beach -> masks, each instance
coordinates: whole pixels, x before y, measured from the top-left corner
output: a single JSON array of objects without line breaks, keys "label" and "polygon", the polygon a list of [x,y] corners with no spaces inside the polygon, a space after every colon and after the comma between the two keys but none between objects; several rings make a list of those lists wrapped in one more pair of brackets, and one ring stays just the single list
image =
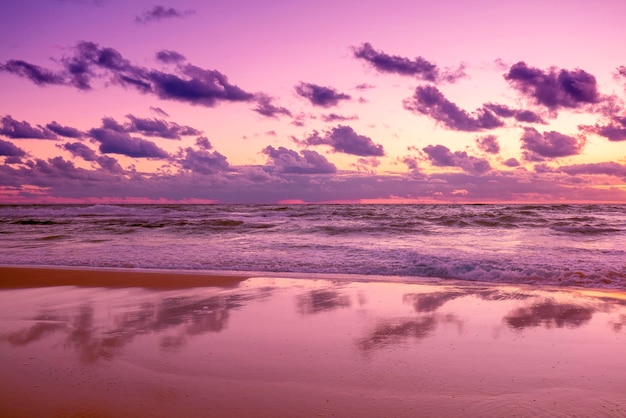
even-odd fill
[{"label": "beach", "polygon": [[134,271],[130,269],[83,269],[0,267],[0,368],[0,415],[14,417],[109,416],[303,416],[623,416],[626,412],[626,359],[623,348],[626,341],[626,291],[433,280],[379,280],[375,277],[264,275]]}]

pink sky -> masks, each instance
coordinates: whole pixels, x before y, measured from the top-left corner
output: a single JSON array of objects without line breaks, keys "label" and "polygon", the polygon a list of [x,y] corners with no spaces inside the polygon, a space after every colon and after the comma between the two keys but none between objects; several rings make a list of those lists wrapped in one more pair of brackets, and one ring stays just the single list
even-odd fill
[{"label": "pink sky", "polygon": [[0,56],[0,203],[45,202],[148,202],[156,201],[261,203],[290,202],[626,202],[626,62],[623,55],[624,1],[539,0],[511,1],[290,1],[170,2],[99,0],[27,0],[3,5]]}]

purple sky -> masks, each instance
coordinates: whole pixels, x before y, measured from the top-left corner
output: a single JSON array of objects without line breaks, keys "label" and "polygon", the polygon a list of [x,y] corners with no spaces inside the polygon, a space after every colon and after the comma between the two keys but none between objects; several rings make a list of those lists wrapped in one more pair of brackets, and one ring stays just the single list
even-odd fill
[{"label": "purple sky", "polygon": [[256,1],[205,2],[194,0],[165,3],[112,0],[3,1],[0,39],[0,203],[41,202],[139,202],[162,201],[267,203],[290,202],[626,202],[626,63],[623,30],[626,3],[620,0],[596,2],[579,0],[465,1]]}]

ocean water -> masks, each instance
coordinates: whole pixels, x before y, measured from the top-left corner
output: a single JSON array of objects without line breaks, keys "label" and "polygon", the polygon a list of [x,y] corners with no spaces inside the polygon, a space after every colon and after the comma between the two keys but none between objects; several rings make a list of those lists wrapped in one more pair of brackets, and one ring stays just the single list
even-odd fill
[{"label": "ocean water", "polygon": [[626,205],[202,205],[0,205],[0,265],[23,265],[114,267],[153,269],[250,271],[261,272],[350,274],[383,276],[426,277],[513,284],[522,283],[626,289]]}]

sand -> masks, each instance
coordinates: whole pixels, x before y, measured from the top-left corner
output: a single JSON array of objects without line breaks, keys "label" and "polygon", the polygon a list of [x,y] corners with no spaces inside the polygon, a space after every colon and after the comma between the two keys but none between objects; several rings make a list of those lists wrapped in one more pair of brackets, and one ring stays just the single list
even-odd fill
[{"label": "sand", "polygon": [[559,289],[437,281],[385,283],[360,277],[354,280],[229,276],[168,272],[151,273],[116,270],[34,269],[0,267],[0,417],[122,416],[303,417],[480,416],[626,416],[626,293],[587,289]]}]

